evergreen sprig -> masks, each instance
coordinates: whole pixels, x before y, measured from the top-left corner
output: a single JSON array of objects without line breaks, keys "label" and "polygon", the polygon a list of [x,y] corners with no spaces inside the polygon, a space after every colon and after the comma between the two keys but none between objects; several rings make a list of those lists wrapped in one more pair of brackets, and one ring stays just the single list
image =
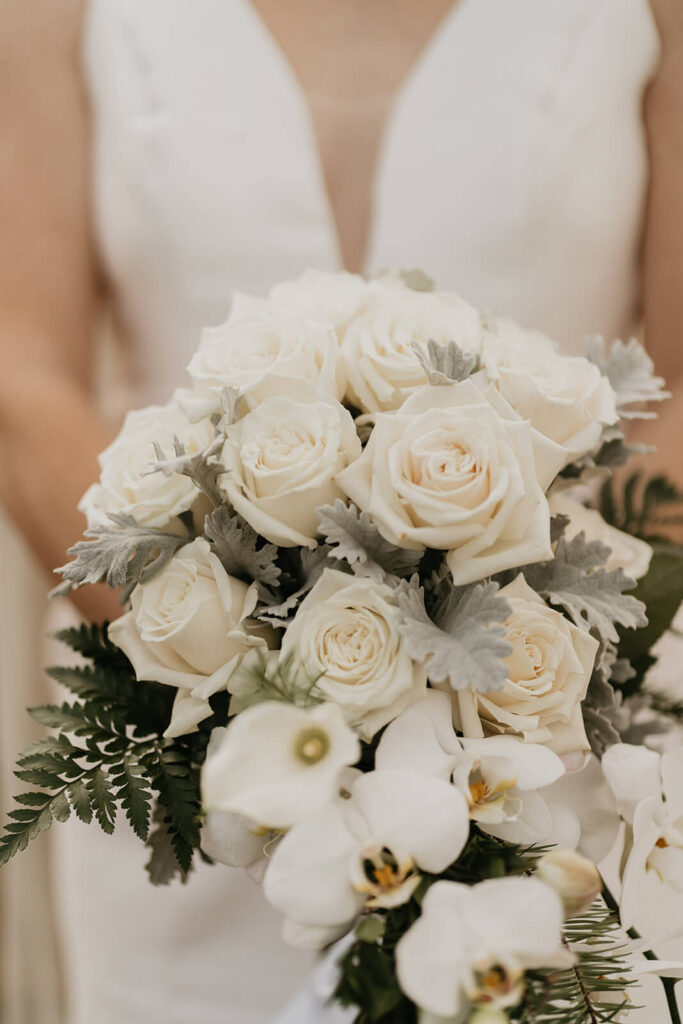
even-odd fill
[{"label": "evergreen sprig", "polygon": [[[170,718],[174,689],[136,680],[126,656],[108,640],[106,627],[84,626],[61,633],[59,638],[89,661],[75,667],[51,669],[51,675],[70,690],[75,700],[33,708],[30,712],[37,721],[58,733],[38,741],[19,757],[16,775],[28,789],[18,795],[0,840],[0,865],[25,848],[34,837],[50,828],[54,821],[66,821],[72,812],[86,824],[95,818],[105,833],[113,832],[119,809],[142,841],[148,841],[154,800],[158,807],[151,871],[168,877],[168,870],[158,871],[158,861],[168,862],[169,847],[179,871],[188,872],[199,841],[199,770],[205,754],[208,735],[206,731],[172,740],[162,739]],[[159,839],[162,831],[166,849]]]}]

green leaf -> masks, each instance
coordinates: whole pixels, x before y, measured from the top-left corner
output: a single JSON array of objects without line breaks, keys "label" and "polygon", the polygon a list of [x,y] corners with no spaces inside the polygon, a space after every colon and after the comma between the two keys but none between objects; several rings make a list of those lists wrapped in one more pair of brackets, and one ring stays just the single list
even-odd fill
[{"label": "green leaf", "polygon": [[146,778],[143,770],[132,754],[126,753],[122,756],[121,764],[110,770],[111,780],[116,789],[116,797],[121,804],[128,820],[138,837],[146,841],[149,833],[150,807],[152,796],[149,787],[149,782]]},{"label": "green leaf", "polygon": [[192,766],[189,753],[171,750],[161,752],[157,762],[154,783],[159,795],[158,799],[165,811],[164,821],[168,829],[177,861],[183,873],[190,870],[194,849],[199,846],[200,832],[200,816],[199,771]]},{"label": "green leaf", "polygon": [[396,590],[401,617],[401,630],[406,649],[416,661],[425,662],[429,679],[434,683],[448,682],[456,690],[473,687],[481,692],[499,689],[507,679],[508,671],[502,660],[511,653],[512,647],[505,638],[506,632],[503,624],[511,612],[508,602],[499,595],[497,582],[479,583],[452,589],[438,611],[435,622],[426,612],[423,589],[404,582]]},{"label": "green leaf", "polygon": [[155,826],[148,836],[147,845],[150,851],[150,857],[144,866],[153,885],[168,885],[178,876],[184,884],[187,880],[187,875],[183,873],[177,860],[170,832],[166,823],[166,813],[161,805],[157,804],[154,811],[153,818]]},{"label": "green leaf", "polygon": [[97,820],[105,833],[110,834],[114,831],[116,812],[116,805],[110,783],[102,769],[98,767],[93,772],[87,783],[87,788]]},{"label": "green leaf", "polygon": [[85,783],[79,779],[74,782],[66,789],[72,806],[78,818],[85,823],[89,823],[92,821],[93,813],[91,800]]},{"label": "green leaf", "polygon": [[683,602],[683,548],[667,544],[653,543],[653,554],[648,573],[639,581],[633,595],[644,603],[647,613],[647,625],[633,631],[623,631],[620,638],[619,655],[630,660],[637,674],[635,683],[627,685],[626,692],[633,692],[652,663],[651,651],[656,642],[671,626],[676,613]]},{"label": "green leaf", "polygon": [[56,821],[63,822],[69,819],[71,812],[71,808],[66,795],[64,791],[60,791],[54,798],[51,804],[52,813]]},{"label": "green leaf", "polygon": [[330,546],[331,556],[349,563],[356,575],[370,578],[378,582],[384,582],[387,576],[408,577],[414,573],[423,553],[395,547],[382,536],[372,522],[368,513],[338,498],[333,504],[324,506],[317,510],[321,534]]}]

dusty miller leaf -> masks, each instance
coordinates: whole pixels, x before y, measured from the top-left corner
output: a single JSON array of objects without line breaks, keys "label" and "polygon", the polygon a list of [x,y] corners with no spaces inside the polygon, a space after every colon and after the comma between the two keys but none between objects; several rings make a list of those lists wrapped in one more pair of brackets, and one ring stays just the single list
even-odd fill
[{"label": "dusty miller leaf", "polygon": [[439,610],[438,622],[431,619],[425,609],[423,589],[403,582],[397,589],[397,598],[401,616],[401,632],[409,654],[417,661],[425,662],[429,678],[434,684],[448,681],[454,690],[472,687],[481,692],[499,689],[507,679],[508,671],[502,660],[513,650],[505,638],[504,622],[511,612],[510,605],[498,592],[498,584],[489,582],[454,588]]},{"label": "dusty miller leaf", "polygon": [[269,589],[277,587],[280,575],[280,569],[276,563],[277,547],[271,543],[261,543],[261,538],[252,527],[243,520],[226,505],[222,505],[205,518],[204,532],[206,537],[211,543],[216,554],[229,574],[257,582],[266,600],[272,599]]},{"label": "dusty miller leaf", "polygon": [[163,530],[140,525],[131,515],[122,513],[110,513],[111,526],[104,524],[86,531],[84,537],[93,539],[76,543],[67,553],[74,556],[73,561],[55,570],[63,576],[65,582],[54,589],[53,594],[64,594],[83,585],[106,581],[110,587],[115,588],[145,583],[164,567],[179,547],[186,543],[190,537],[169,533]]},{"label": "dusty miller leaf", "polygon": [[410,576],[415,570],[423,553],[400,548],[393,545],[382,536],[372,522],[367,512],[358,510],[356,506],[347,504],[339,497],[332,505],[326,505],[317,510],[320,526],[320,532],[330,546],[333,558],[346,561],[357,575],[370,578],[378,582],[384,581],[387,575],[402,577]]},{"label": "dusty miller leaf", "polygon": [[330,548],[326,545],[318,545],[316,549],[311,550],[303,548],[300,552],[301,572],[303,581],[301,585],[281,603],[265,605],[259,612],[256,617],[277,627],[283,627],[292,616],[298,604],[314,586],[320,578],[325,568],[344,568],[337,561],[330,556]]},{"label": "dusty miller leaf", "polygon": [[645,607],[642,602],[623,592],[635,588],[635,582],[625,574],[621,568],[610,571],[603,568],[611,550],[599,541],[587,541],[582,531],[569,541],[563,538],[558,541],[553,559],[521,568],[528,584],[552,604],[561,606],[576,625],[594,630],[601,640],[615,642],[619,639],[615,624],[632,629],[646,624]]},{"label": "dusty miller leaf", "polygon": [[479,356],[464,351],[453,339],[445,344],[440,344],[431,339],[424,345],[415,341],[411,341],[410,345],[424,370],[430,384],[435,385],[449,384],[464,380],[479,369]]},{"label": "dusty miller leaf", "polygon": [[635,404],[654,401],[661,401],[671,396],[664,389],[664,380],[654,374],[654,364],[644,348],[634,337],[626,343],[616,340],[608,350],[603,337],[588,338],[586,346],[586,357],[597,366],[603,375],[607,377],[616,394],[618,414],[623,418],[651,418],[656,414],[628,408]]},{"label": "dusty miller leaf", "polygon": [[223,499],[217,480],[225,471],[218,459],[223,443],[223,438],[220,434],[204,451],[188,454],[183,443],[174,435],[175,458],[167,458],[159,442],[153,442],[156,460],[146,475],[160,472],[168,478],[177,474],[189,477],[198,489],[204,493],[214,505],[219,505]]},{"label": "dusty miller leaf", "polygon": [[409,289],[422,292],[430,292],[434,291],[435,283],[428,275],[418,268],[411,268],[409,269],[401,269],[398,275],[400,278]]}]

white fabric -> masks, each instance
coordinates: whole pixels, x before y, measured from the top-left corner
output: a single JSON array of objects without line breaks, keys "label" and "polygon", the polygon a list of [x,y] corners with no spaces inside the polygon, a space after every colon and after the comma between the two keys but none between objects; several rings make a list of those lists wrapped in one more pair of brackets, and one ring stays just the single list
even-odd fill
[{"label": "white fabric", "polygon": [[[629,333],[638,314],[637,262],[646,184],[646,157],[641,111],[643,92],[657,59],[657,40],[646,0],[459,0],[395,99],[378,166],[367,270],[417,265],[473,302],[546,330],[577,350],[586,332]],[[95,224],[99,247],[128,343],[139,401],[165,400],[176,385],[204,326],[224,319],[234,289],[257,292],[308,267],[339,268],[338,245],[305,99],[272,37],[247,0],[90,0],[84,37],[85,70],[92,107]],[[76,823],[57,828],[59,896],[72,1008],[68,1024],[264,1024],[302,980],[309,958],[280,945],[278,921],[248,878],[224,868],[201,868],[187,887],[155,890],[146,883],[139,844],[124,828],[112,839]]]}]

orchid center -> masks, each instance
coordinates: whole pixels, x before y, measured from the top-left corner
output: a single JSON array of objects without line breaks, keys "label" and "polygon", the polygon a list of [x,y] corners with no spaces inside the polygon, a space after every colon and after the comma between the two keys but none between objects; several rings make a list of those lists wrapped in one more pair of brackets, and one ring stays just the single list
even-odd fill
[{"label": "orchid center", "polygon": [[479,1005],[502,1008],[516,1004],[520,999],[523,988],[523,972],[518,968],[496,962],[474,964],[472,984],[467,993],[472,1002]]},{"label": "orchid center", "polygon": [[330,741],[327,732],[318,727],[310,727],[300,731],[296,737],[294,747],[294,752],[297,760],[308,766],[314,765],[324,759],[330,750]]},{"label": "orchid center", "polygon": [[517,800],[510,795],[517,783],[515,774],[503,772],[485,772],[482,762],[478,760],[473,764],[468,776],[468,788],[467,795],[471,816],[476,819],[479,814],[485,815],[487,819],[492,811],[497,811],[506,818],[518,813]]},{"label": "orchid center", "polygon": [[681,870],[683,866],[683,817],[673,820],[669,815],[665,815],[661,821],[661,833],[654,844],[646,862],[646,870],[655,872],[662,883],[670,883],[678,892],[683,892],[683,874]]},{"label": "orchid center", "polygon": [[402,857],[398,856],[389,847],[373,844],[364,848],[361,852],[359,867],[352,881],[355,889],[369,897],[367,906],[395,906],[408,899],[420,881],[420,876],[416,873],[414,862],[410,856]]}]

